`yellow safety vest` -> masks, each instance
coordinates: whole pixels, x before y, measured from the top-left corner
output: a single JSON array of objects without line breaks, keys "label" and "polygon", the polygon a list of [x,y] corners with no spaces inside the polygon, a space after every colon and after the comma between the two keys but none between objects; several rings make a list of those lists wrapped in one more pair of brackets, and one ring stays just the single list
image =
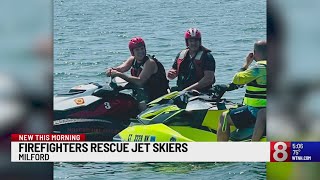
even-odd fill
[{"label": "yellow safety vest", "polygon": [[267,89],[266,74],[266,70],[267,62],[265,61],[258,61],[257,64],[258,67],[255,68],[262,68],[258,71],[264,74],[263,76],[247,84],[246,89],[246,91],[244,99],[244,104],[250,106],[259,108],[260,107],[266,107],[267,105]]}]

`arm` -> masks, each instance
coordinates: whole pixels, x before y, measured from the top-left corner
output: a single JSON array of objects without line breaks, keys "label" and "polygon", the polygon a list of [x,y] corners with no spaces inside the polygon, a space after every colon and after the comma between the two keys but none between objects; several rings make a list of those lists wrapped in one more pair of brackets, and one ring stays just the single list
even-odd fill
[{"label": "arm", "polygon": [[243,66],[240,70],[240,71],[244,71],[247,70],[250,65],[253,61],[254,59],[254,55],[252,52],[248,54],[246,58],[245,62]]},{"label": "arm", "polygon": [[253,67],[241,72],[236,73],[233,79],[233,83],[237,85],[243,85],[247,84],[264,76],[266,76],[266,69],[258,66],[255,66]]},{"label": "arm", "polygon": [[258,71],[258,69],[252,68],[248,69],[248,68],[253,61],[253,53],[249,53],[246,58],[245,62],[243,66],[238,73],[234,76],[232,84],[233,83],[237,85],[244,85],[258,78],[256,75],[260,73],[255,71]]},{"label": "arm", "polygon": [[204,77],[198,82],[184,89],[185,90],[191,90],[193,89],[198,90],[213,84],[214,82],[214,71],[204,71]]},{"label": "arm", "polygon": [[256,68],[252,68],[241,72],[238,72],[233,78],[233,82],[231,82],[237,85],[244,85],[249,83],[253,81],[258,78],[255,74],[258,74],[254,72],[259,70]]},{"label": "arm", "polygon": [[180,53],[179,53],[176,58],[173,65],[172,64],[172,68],[168,71],[167,76],[168,79],[173,80],[174,79],[178,76],[177,71],[177,60],[179,57]]},{"label": "arm", "polygon": [[133,56],[130,56],[127,60],[117,67],[112,68],[108,68],[106,71],[107,75],[110,74],[111,70],[111,69],[115,70],[119,72],[123,72],[122,73],[127,71],[131,68],[134,58]]},{"label": "arm", "polygon": [[112,76],[114,77],[117,76],[123,79],[140,87],[142,87],[151,76],[153,74],[157,71],[157,67],[155,62],[153,60],[149,60],[145,62],[144,67],[139,77],[136,77],[124,74],[124,73],[119,72],[115,70],[112,70],[111,75]]}]

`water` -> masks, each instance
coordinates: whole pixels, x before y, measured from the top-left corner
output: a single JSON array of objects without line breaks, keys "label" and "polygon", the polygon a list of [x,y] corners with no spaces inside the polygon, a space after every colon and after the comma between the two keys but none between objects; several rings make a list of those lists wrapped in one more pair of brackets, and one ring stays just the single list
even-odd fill
[{"label": "water", "polygon": [[250,179],[254,180],[261,179],[266,179],[265,167],[264,163],[124,163],[71,163],[60,163],[54,165],[54,173],[55,179],[204,179],[244,179]]},{"label": "water", "polygon": [[[161,61],[166,69],[170,68],[178,52],[185,48],[184,33],[189,27],[197,27],[202,33],[202,44],[213,51],[212,53],[216,61],[216,84],[230,83],[235,72],[243,65],[245,56],[252,48],[254,40],[266,39],[266,2],[251,0],[222,0],[210,1],[200,0],[196,1],[176,0],[169,1],[151,0],[147,1],[139,0],[132,1],[116,0],[93,0],[89,1],[75,0],[54,0],[54,93],[66,92],[70,87],[83,83],[96,82],[103,84],[110,81],[104,74],[105,68],[115,66],[127,59],[130,54],[128,47],[128,41],[135,36],[142,36],[146,42],[148,54],[154,54]],[[199,179],[208,179],[219,178],[226,179],[265,179],[265,163],[124,163],[79,163],[75,164],[65,163],[59,163],[54,166],[56,179],[80,179],[84,178],[91,179],[104,179],[108,178],[133,179],[149,178],[174,179],[184,178]],[[244,93],[244,89],[225,94],[227,98],[240,101]],[[170,86],[174,85],[176,81],[171,81]]]}]

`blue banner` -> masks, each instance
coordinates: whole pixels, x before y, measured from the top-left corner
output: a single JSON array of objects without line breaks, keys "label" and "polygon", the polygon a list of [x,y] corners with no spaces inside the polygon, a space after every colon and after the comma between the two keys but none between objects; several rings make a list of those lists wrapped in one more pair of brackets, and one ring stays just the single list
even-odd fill
[{"label": "blue banner", "polygon": [[320,162],[320,142],[291,142],[291,161],[294,162]]}]

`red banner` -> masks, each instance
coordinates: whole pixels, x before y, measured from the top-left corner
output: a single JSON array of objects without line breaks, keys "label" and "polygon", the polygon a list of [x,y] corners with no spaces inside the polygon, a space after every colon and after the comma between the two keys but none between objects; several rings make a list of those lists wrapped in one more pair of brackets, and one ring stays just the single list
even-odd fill
[{"label": "red banner", "polygon": [[59,142],[68,141],[86,141],[85,134],[11,134],[11,141],[41,141],[45,142],[50,141],[61,141]]}]

